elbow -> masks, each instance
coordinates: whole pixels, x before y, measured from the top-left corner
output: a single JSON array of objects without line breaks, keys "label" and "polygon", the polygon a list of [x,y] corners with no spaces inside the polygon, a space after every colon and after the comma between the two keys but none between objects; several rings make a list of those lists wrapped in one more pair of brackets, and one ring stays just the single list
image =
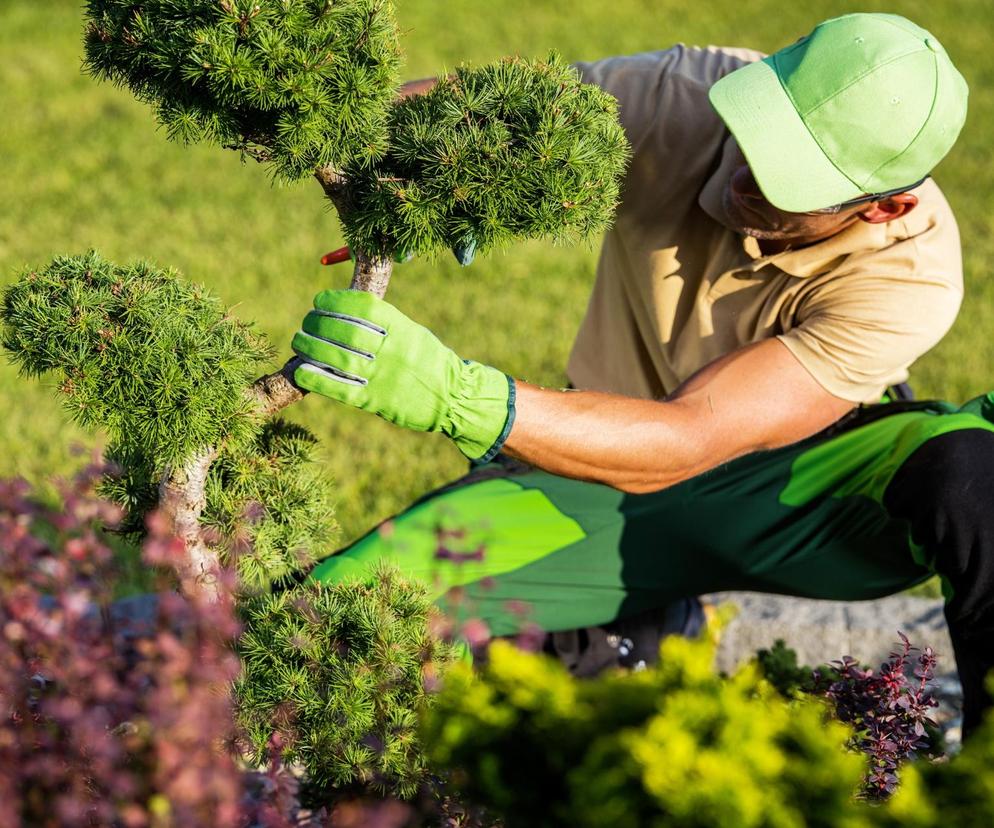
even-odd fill
[{"label": "elbow", "polygon": [[642,483],[623,483],[612,486],[625,494],[635,495],[648,494],[666,488],[666,485],[661,485]]},{"label": "elbow", "polygon": [[615,474],[611,480],[603,481],[625,494],[637,495],[650,494],[673,486],[704,473],[736,457],[750,452],[742,451],[732,455],[728,455],[706,450],[706,446],[696,445],[693,456],[684,457],[679,465],[672,465],[665,468],[646,468],[624,474]]},{"label": "elbow", "polygon": [[681,475],[667,474],[665,475],[651,475],[607,481],[612,487],[626,494],[637,495],[648,494],[662,490],[683,481],[693,475]]}]

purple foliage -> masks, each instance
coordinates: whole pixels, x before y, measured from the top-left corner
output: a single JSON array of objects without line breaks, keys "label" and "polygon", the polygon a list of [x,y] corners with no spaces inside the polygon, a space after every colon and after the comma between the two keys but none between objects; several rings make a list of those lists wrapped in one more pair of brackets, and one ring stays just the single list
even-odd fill
[{"label": "purple foliage", "polygon": [[[836,675],[825,693],[834,704],[837,718],[855,727],[852,747],[868,754],[870,767],[861,793],[866,799],[885,800],[897,788],[899,763],[918,753],[927,751],[931,745],[925,726],[936,726],[929,714],[938,704],[930,690],[929,683],[933,678],[937,660],[932,648],[926,647],[915,659],[910,655],[916,650],[905,635],[899,632],[902,643],[900,652],[893,652],[877,673],[860,665],[849,656],[833,663]],[[913,662],[912,681],[906,676]]]},{"label": "purple foliage", "polygon": [[[61,509],[42,507],[22,481],[0,481],[0,826],[119,826],[123,828],[168,825],[232,828],[252,822],[275,826],[286,824],[244,802],[244,778],[229,749],[236,741],[228,686],[240,669],[229,643],[239,632],[230,598],[212,602],[167,592],[159,597],[155,618],[140,629],[111,624],[109,611],[115,566],[114,555],[100,527],[120,520],[118,509],[91,496],[91,485],[101,471],[94,468],[63,491]],[[169,559],[175,542],[153,526],[145,561],[160,564]]]}]

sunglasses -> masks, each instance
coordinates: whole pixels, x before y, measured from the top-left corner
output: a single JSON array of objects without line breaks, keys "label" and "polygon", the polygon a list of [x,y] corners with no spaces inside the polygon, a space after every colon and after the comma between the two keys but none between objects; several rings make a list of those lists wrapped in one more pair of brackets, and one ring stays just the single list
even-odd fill
[{"label": "sunglasses", "polygon": [[913,190],[926,181],[931,176],[927,175],[914,184],[882,192],[866,195],[832,206],[809,211],[805,211],[805,214],[815,215],[830,214],[836,214],[846,209],[851,207],[882,200],[892,196]]}]

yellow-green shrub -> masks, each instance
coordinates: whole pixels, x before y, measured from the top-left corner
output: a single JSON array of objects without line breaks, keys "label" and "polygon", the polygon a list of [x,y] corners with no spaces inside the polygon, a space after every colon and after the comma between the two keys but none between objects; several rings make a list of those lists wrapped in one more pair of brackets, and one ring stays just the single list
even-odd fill
[{"label": "yellow-green shrub", "polygon": [[945,828],[950,825],[959,828],[990,828],[994,823],[994,717],[989,715],[986,721],[965,743],[961,752],[950,761],[939,763],[916,762],[906,767],[902,774],[901,785],[886,809],[881,809],[878,828]]},{"label": "yellow-green shrub", "polygon": [[421,738],[431,760],[470,801],[502,815],[507,828],[798,828],[984,828],[994,827],[994,716],[989,718],[951,761],[934,763],[921,760],[905,765],[897,793],[883,805],[864,802],[856,797],[866,765],[863,756],[844,750],[852,731],[829,718],[829,707],[810,696],[785,701],[763,677],[754,662],[727,679],[713,671],[713,648],[708,642],[671,638],[664,643],[659,667],[636,673],[613,672],[591,680],[576,681],[553,658],[521,652],[501,641],[491,646],[488,663],[474,670],[463,663],[449,673],[435,705],[422,720]]},{"label": "yellow-green shrub", "polygon": [[812,828],[832,826],[860,827],[873,825],[874,810],[852,799],[864,769],[864,761],[843,749],[849,733],[844,726],[827,720],[825,705],[813,700],[785,703],[750,665],[726,681],[712,671],[713,649],[708,643],[671,639],[664,644],[660,667],[637,673],[611,673],[591,681],[575,681],[552,659],[516,651],[500,641],[490,649],[489,663],[474,675],[464,667],[449,674],[437,703],[424,720],[423,738],[431,760],[447,772],[468,798],[503,814],[510,828],[534,826],[611,826],[615,828]]}]

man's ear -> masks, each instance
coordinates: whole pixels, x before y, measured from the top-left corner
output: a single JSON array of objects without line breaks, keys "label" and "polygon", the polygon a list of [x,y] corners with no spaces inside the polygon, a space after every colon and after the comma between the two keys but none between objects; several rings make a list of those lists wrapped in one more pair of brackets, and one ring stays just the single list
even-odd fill
[{"label": "man's ear", "polygon": [[867,208],[858,214],[860,219],[870,224],[885,223],[906,215],[918,205],[918,197],[911,193],[901,193],[873,203]]}]

